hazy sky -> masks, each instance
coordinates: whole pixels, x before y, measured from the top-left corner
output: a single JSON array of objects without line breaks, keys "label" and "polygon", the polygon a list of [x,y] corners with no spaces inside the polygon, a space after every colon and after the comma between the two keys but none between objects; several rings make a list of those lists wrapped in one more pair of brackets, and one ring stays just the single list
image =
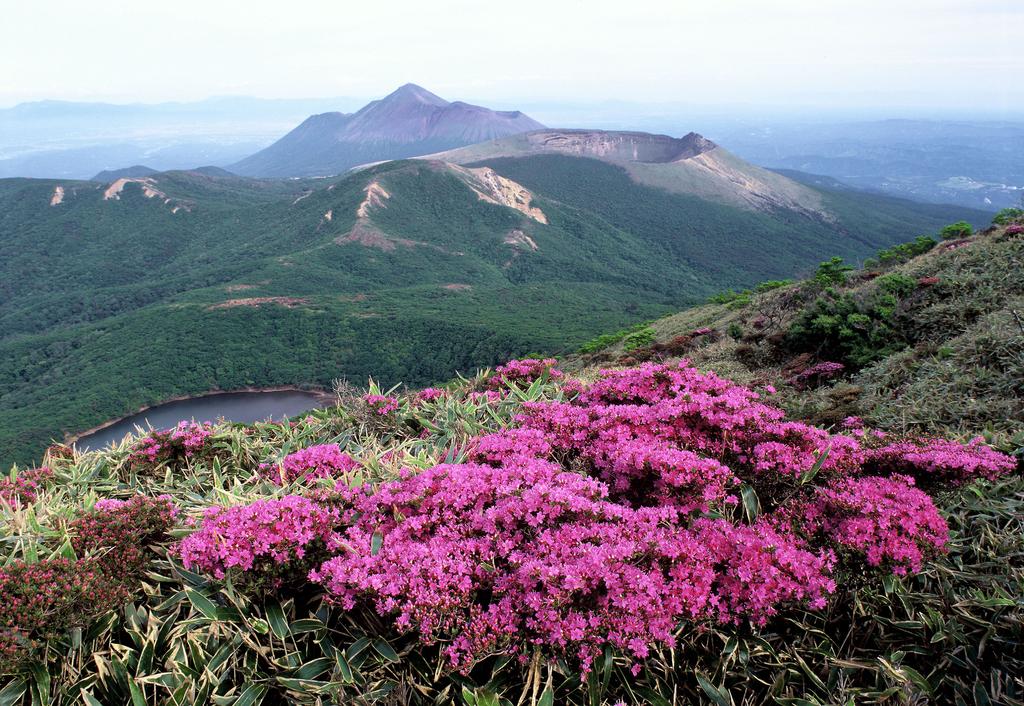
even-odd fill
[{"label": "hazy sky", "polygon": [[0,0],[0,105],[47,98],[123,102],[197,99],[217,95],[276,97],[379,96],[410,80],[448,97],[486,101],[502,106],[533,100],[726,103],[958,108],[984,104],[989,110],[1024,111],[1024,0],[515,0],[507,3],[484,0],[236,0],[104,0]]}]

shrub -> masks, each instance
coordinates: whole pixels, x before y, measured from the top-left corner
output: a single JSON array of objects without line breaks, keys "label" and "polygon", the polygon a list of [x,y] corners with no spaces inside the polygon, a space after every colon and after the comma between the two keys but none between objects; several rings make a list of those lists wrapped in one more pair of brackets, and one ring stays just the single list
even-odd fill
[{"label": "shrub", "polygon": [[871,566],[886,566],[897,575],[919,570],[924,560],[936,557],[944,551],[948,538],[948,527],[928,495],[913,487],[913,480],[902,476],[886,477],[841,478],[827,487],[818,489],[813,500],[805,509],[802,516],[804,531],[822,531],[837,547],[856,552]]},{"label": "shrub", "polygon": [[143,568],[153,545],[165,542],[168,538],[168,533],[174,525],[178,510],[168,497],[152,498],[138,495],[126,501],[112,499],[100,500],[92,511],[80,514],[69,525],[73,549],[78,556],[91,555],[107,570],[126,579],[130,578]]},{"label": "shrub", "polygon": [[229,576],[256,589],[282,588],[288,583],[301,578],[322,551],[332,544],[341,511],[293,494],[280,499],[258,500],[249,504],[231,507],[212,507],[207,510],[198,529],[179,544],[178,552],[185,567],[209,573],[220,580]]},{"label": "shrub", "polygon": [[982,443],[982,438],[977,438],[967,445],[941,439],[924,439],[899,441],[869,451],[866,460],[866,466],[869,472],[882,470],[912,476],[918,483],[931,488],[948,487],[957,487],[979,480],[994,480],[1013,471],[1016,465],[1012,458],[994,451]]},{"label": "shrub", "polygon": [[213,444],[213,426],[208,422],[183,421],[173,428],[164,430],[154,430],[136,441],[133,446],[128,458],[129,467],[137,471],[155,470],[160,467],[186,461],[208,460],[216,454]]},{"label": "shrub", "polygon": [[940,232],[940,237],[944,240],[954,240],[969,237],[974,234],[973,227],[967,221],[960,221],[943,227]]},{"label": "shrub", "polygon": [[359,520],[344,538],[354,550],[331,559],[312,574],[338,603],[351,609],[361,600],[370,600],[382,614],[395,614],[399,629],[415,628],[429,642],[447,635],[451,641],[446,651],[454,666],[467,671],[479,659],[497,650],[522,655],[542,646],[549,656],[570,659],[585,673],[607,645],[640,660],[647,657],[651,643],[674,644],[673,632],[679,620],[712,617],[728,623],[748,618],[761,624],[782,605],[801,604],[819,608],[834,585],[825,574],[829,560],[803,550],[795,540],[763,526],[740,528],[723,521],[703,521],[687,532],[671,526],[669,514],[657,509],[632,509],[604,500],[605,486],[547,462],[533,461],[500,468],[473,465],[439,466],[387,485],[363,501]]},{"label": "shrub", "polygon": [[76,560],[65,558],[56,558],[33,563],[15,561],[0,570],[0,656],[0,674],[12,674],[22,670],[31,661],[40,659],[48,641],[61,636],[72,627],[84,627],[100,616],[114,610],[128,598],[129,593],[124,583],[106,573],[98,562],[92,559]]},{"label": "shrub", "polygon": [[278,484],[291,483],[297,481],[310,481],[322,478],[336,478],[358,468],[360,464],[347,454],[343,453],[337,444],[324,444],[310,446],[289,454],[278,464],[262,464],[261,472]]},{"label": "shrub", "polygon": [[1009,207],[1000,210],[993,218],[992,223],[995,225],[1007,226],[1024,220],[1024,208]]},{"label": "shrub", "polygon": [[563,373],[556,367],[557,363],[556,359],[549,358],[547,359],[531,359],[513,360],[496,368],[494,375],[490,378],[489,383],[492,388],[502,388],[511,384],[520,385],[528,385],[540,378],[551,379],[559,379]]},{"label": "shrub", "polygon": [[13,507],[18,507],[33,503],[37,499],[39,490],[52,479],[52,471],[46,467],[24,470],[19,473],[12,473],[11,477],[0,479],[0,504],[6,504]]},{"label": "shrub", "polygon": [[814,282],[821,286],[827,287],[831,286],[840,285],[846,282],[847,274],[855,268],[848,265],[844,264],[843,259],[839,257],[832,257],[830,260],[820,263],[818,269],[813,278]]},{"label": "shrub", "polygon": [[627,352],[631,352],[643,348],[652,344],[656,339],[656,334],[653,328],[648,327],[639,331],[634,332],[630,334],[623,339],[623,344],[624,348]]}]

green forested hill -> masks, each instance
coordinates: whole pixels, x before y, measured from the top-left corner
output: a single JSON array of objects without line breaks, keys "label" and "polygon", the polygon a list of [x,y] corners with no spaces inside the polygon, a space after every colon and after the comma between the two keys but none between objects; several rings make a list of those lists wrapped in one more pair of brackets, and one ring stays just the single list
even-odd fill
[{"label": "green forested hill", "polygon": [[621,168],[591,159],[542,155],[488,162],[496,173],[425,161],[388,163],[338,179],[264,181],[177,171],[119,184],[0,179],[0,463],[29,462],[50,442],[148,404],[213,389],[290,384],[328,385],[338,377],[424,384],[525,352],[560,350],[630,321],[664,315],[719,290],[801,272],[831,254],[856,257],[971,214],[859,194],[822,192],[827,218],[794,211],[744,209],[635,183]]}]

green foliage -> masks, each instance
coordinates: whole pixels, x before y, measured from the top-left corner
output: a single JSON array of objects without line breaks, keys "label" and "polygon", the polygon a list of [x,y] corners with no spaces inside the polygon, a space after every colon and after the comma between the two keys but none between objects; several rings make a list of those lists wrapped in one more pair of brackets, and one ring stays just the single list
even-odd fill
[{"label": "green foliage", "polygon": [[923,235],[910,242],[896,245],[879,251],[874,258],[865,261],[865,267],[886,266],[892,266],[905,262],[934,248],[937,243],[935,239],[929,236]]},{"label": "green foliage", "polygon": [[592,339],[583,344],[577,351],[582,354],[592,354],[610,347],[624,339],[631,334],[642,330],[648,327],[648,323],[641,323],[629,328],[625,329],[609,334],[603,334]]},{"label": "green foliage", "polygon": [[899,297],[904,297],[912,293],[917,287],[917,281],[913,278],[901,273],[891,273],[879,277],[877,281],[878,287],[888,294]]},{"label": "green foliage", "polygon": [[1001,209],[993,218],[991,222],[995,225],[999,225],[1004,226],[1012,224],[1016,222],[1024,221],[1024,209],[1013,207]]},{"label": "green foliage", "polygon": [[731,309],[741,309],[749,305],[754,294],[760,294],[775,290],[792,284],[792,280],[784,279],[786,280],[767,280],[758,284],[752,289],[743,290],[738,292],[730,289],[719,293],[709,297],[707,301],[710,303],[722,304]]},{"label": "green foliage", "polygon": [[974,233],[973,228],[970,223],[963,221],[959,221],[944,227],[940,230],[940,235],[943,240],[948,240],[959,239],[969,237]]},{"label": "green foliage", "polygon": [[845,283],[848,272],[852,271],[854,267],[844,264],[842,257],[832,257],[830,260],[820,263],[813,279],[818,285],[826,287]]},{"label": "green foliage", "polygon": [[653,328],[647,327],[629,334],[623,339],[623,344],[625,351],[630,352],[650,345],[656,340],[656,334]]},{"label": "green foliage", "polygon": [[813,352],[823,360],[842,362],[849,367],[860,368],[906,347],[907,342],[892,318],[899,301],[894,294],[878,293],[866,301],[852,294],[829,288],[795,320],[787,332],[787,344],[792,350]]}]

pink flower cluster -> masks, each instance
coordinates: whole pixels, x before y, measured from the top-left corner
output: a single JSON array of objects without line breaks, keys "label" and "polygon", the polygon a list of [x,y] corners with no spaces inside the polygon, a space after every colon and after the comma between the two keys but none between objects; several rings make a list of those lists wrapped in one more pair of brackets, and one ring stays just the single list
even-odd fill
[{"label": "pink flower cluster", "polygon": [[930,486],[943,485],[957,487],[981,479],[994,480],[1013,471],[1016,466],[1015,460],[986,446],[980,437],[965,445],[942,439],[928,439],[897,442],[868,451],[865,466],[868,472],[880,471],[904,474],[914,477],[920,484]]},{"label": "pink flower cluster", "polygon": [[919,570],[924,560],[936,556],[944,550],[948,537],[948,527],[928,495],[914,487],[912,479],[900,476],[885,477],[842,478],[827,487],[818,489],[814,500],[805,506],[802,518],[805,532],[821,531],[839,547],[863,554],[870,566],[886,565],[895,573],[900,575]]},{"label": "pink flower cluster", "polygon": [[378,415],[385,416],[398,410],[400,406],[400,400],[393,397],[376,394],[367,394],[362,397],[364,402],[374,410]]},{"label": "pink flower cluster", "polygon": [[422,390],[417,393],[416,400],[430,402],[442,398],[446,395],[445,391],[441,389],[430,387]]},{"label": "pink flower cluster", "polygon": [[307,447],[287,455],[279,464],[262,464],[261,471],[276,483],[281,484],[294,482],[298,480],[308,481],[324,478],[335,478],[358,468],[360,464],[348,454],[343,453],[337,444],[324,444]]},{"label": "pink flower cluster", "polygon": [[554,359],[522,359],[520,360],[512,360],[503,365],[497,367],[494,374],[488,381],[491,387],[496,388],[504,387],[510,384],[528,385],[534,381],[544,376],[552,380],[562,377],[562,372],[555,367],[558,362]]},{"label": "pink flower cluster", "polygon": [[335,526],[339,520],[339,510],[326,507],[307,498],[293,495],[279,499],[261,500],[247,505],[224,508],[215,506],[207,510],[199,530],[184,539],[179,546],[179,554],[186,568],[204,571],[222,580],[229,571],[247,572],[303,559],[311,548],[326,546],[334,535]]},{"label": "pink flower cluster", "polygon": [[1024,234],[1024,225],[1018,224],[1014,224],[1007,227],[1005,231],[1005,234],[1010,236]]},{"label": "pink flower cluster", "polygon": [[47,467],[41,467],[20,472],[12,478],[0,478],[0,504],[5,504],[12,507],[19,507],[33,503],[37,499],[39,490],[53,477],[52,471]]},{"label": "pink flower cluster", "polygon": [[417,629],[425,640],[450,637],[447,653],[455,666],[467,670],[476,660],[498,649],[521,655],[533,645],[577,661],[584,673],[606,645],[642,660],[653,643],[674,644],[673,632],[681,620],[753,621],[763,623],[783,605],[823,606],[834,585],[827,574],[832,559],[806,551],[796,539],[762,524],[741,528],[722,520],[701,520],[688,529],[679,525],[671,508],[632,508],[608,501],[604,484],[541,460],[523,461],[510,466],[442,465],[387,485],[355,501],[359,519],[343,537],[349,552],[340,553],[311,574],[337,603],[349,609],[366,600],[383,615],[394,614],[399,629]]},{"label": "pink flower cluster", "polygon": [[187,456],[205,447],[208,438],[213,434],[212,425],[208,422],[198,423],[191,420],[183,420],[171,432],[171,439],[181,444]]},{"label": "pink flower cluster", "polygon": [[136,441],[129,456],[129,462],[133,465],[156,465],[181,459],[189,459],[200,456],[209,450],[208,443],[214,433],[213,425],[207,421],[201,423],[190,420],[183,420],[171,429],[152,431],[147,435]]}]

